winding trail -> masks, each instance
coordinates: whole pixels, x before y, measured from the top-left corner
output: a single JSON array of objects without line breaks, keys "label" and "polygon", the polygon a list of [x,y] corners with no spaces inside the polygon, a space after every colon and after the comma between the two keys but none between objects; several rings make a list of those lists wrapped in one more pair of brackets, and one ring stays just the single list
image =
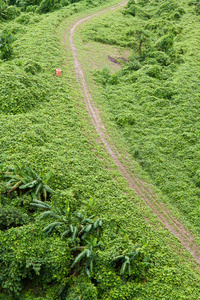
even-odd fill
[{"label": "winding trail", "polygon": [[138,196],[143,200],[145,204],[151,208],[152,212],[157,215],[158,219],[162,222],[163,226],[172,232],[178,239],[181,244],[190,252],[197,264],[197,266],[200,270],[200,247],[194,243],[194,239],[191,234],[179,221],[172,217],[170,213],[163,204],[158,201],[158,197],[152,190],[150,185],[135,176],[132,172],[127,164],[123,159],[119,152],[115,146],[113,141],[109,135],[103,123],[98,110],[95,104],[86,81],[85,77],[78,58],[78,54],[77,50],[75,46],[74,37],[75,32],[78,26],[87,21],[97,16],[124,6],[128,1],[123,1],[116,5],[114,5],[97,13],[93,14],[81,19],[75,23],[71,29],[70,36],[70,40],[71,50],[73,54],[74,64],[75,71],[77,80],[79,84],[81,92],[85,102],[87,110],[92,120],[93,124],[97,131],[101,139],[107,150],[110,154],[113,160],[124,177],[128,183],[131,189],[133,189]]}]

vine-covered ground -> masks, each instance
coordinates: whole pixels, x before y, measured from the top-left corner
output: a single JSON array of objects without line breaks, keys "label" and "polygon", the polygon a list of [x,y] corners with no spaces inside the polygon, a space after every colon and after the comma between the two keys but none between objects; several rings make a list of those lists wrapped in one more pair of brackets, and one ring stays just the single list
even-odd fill
[{"label": "vine-covered ground", "polygon": [[[189,253],[182,247],[176,238],[160,225],[156,218],[137,196],[128,188],[126,182],[99,143],[86,111],[75,77],[70,49],[63,50],[66,44],[60,42],[65,29],[67,34],[71,25],[77,20],[92,11],[93,4],[85,1],[45,15],[40,15],[27,13],[27,23],[19,23],[18,19],[0,24],[1,31],[7,26],[16,39],[13,43],[13,56],[9,61],[0,61],[0,110],[0,136],[1,158],[3,172],[16,163],[29,165],[39,174],[53,170],[48,184],[55,192],[46,202],[54,206],[57,201],[58,208],[67,214],[78,211],[102,220],[104,233],[100,240],[100,246],[94,252],[94,266],[89,278],[84,269],[84,261],[82,268],[74,270],[72,264],[78,252],[72,250],[75,246],[79,247],[82,242],[78,236],[75,241],[69,238],[61,239],[59,230],[47,236],[43,231],[43,227],[48,225],[53,219],[37,219],[42,211],[30,205],[33,200],[28,196],[21,197],[16,193],[5,193],[5,183],[1,175],[0,216],[0,251],[1,255],[0,276],[0,299],[70,299],[198,299],[200,286],[199,272]],[[116,88],[116,99],[120,94],[120,88],[126,88],[126,76],[133,78],[131,64],[124,67],[124,74],[115,76],[106,75],[106,93]],[[135,246],[140,246],[140,254],[136,257],[131,272],[120,270],[123,260],[115,262],[116,257],[136,253]],[[130,122],[125,121],[126,127],[118,115],[116,117],[121,129],[129,128]],[[59,78],[55,76],[55,69],[61,66],[64,75]],[[111,77],[117,80],[116,86],[111,84]],[[100,73],[97,78],[105,78]],[[67,16],[67,20],[58,27]],[[123,85],[117,81],[124,81]],[[184,62],[179,62],[181,67]]]},{"label": "vine-covered ground", "polygon": [[164,1],[139,1],[136,5],[134,1],[129,1],[128,7],[122,11],[93,22],[84,29],[82,35],[84,41],[93,41],[127,48],[132,52],[129,63],[125,63],[121,70],[113,75],[109,73],[108,69],[98,69],[94,78],[96,82],[102,85],[102,100],[111,120],[115,123],[123,134],[133,157],[149,175],[156,186],[160,188],[165,196],[165,201],[171,204],[191,226],[194,230],[199,232],[200,205],[199,200],[199,79],[198,71],[199,65],[199,23],[198,4],[187,1]]}]

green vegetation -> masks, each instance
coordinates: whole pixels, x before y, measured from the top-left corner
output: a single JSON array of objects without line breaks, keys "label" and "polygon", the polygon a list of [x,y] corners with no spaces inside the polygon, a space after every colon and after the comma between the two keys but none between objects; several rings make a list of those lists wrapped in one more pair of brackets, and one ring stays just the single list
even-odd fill
[{"label": "green vegetation", "polygon": [[4,32],[3,32],[0,38],[0,50],[1,52],[0,59],[4,60],[8,60],[12,56],[13,52],[12,44],[13,40],[13,37],[11,33],[7,31],[6,31]]},{"label": "green vegetation", "polygon": [[47,196],[53,192],[53,190],[48,187],[47,184],[51,176],[51,172],[47,172],[49,173],[43,178],[40,177],[29,167],[24,166],[20,167],[17,164],[17,168],[10,168],[8,172],[4,172],[2,176],[2,180],[7,180],[6,185],[7,190],[8,188],[8,195],[16,190],[19,196],[29,195],[34,199],[40,199],[47,200]]},{"label": "green vegetation", "polygon": [[108,18],[104,17],[85,26],[82,35],[84,41],[92,40],[93,41],[126,47],[132,51],[129,62],[124,64],[121,70],[114,74],[105,69],[96,71],[94,78],[102,87],[102,100],[112,122],[116,124],[123,135],[133,157],[149,175],[152,181],[162,192],[165,196],[165,201],[176,208],[194,231],[200,232],[199,221],[200,216],[199,161],[200,146],[198,133],[200,129],[199,116],[199,50],[199,38],[198,34],[199,20],[196,3],[187,1],[163,1],[129,1],[126,9],[112,15]]},{"label": "green vegetation", "polygon": [[[109,300],[120,299],[198,299],[200,286],[199,273],[187,252],[182,248],[176,238],[162,227],[155,217],[137,196],[133,194],[101,145],[97,143],[76,82],[71,55],[61,42],[61,35],[68,34],[68,26],[87,12],[105,1],[82,1],[43,15],[20,7],[20,15],[9,21],[0,22],[0,31],[8,30],[15,38],[12,44],[13,54],[10,59],[0,61],[0,142],[1,151],[0,178],[0,299],[17,300],[44,300],[105,299]],[[123,68],[121,75],[111,75],[106,70],[97,74],[98,80],[103,82],[105,92],[110,91],[111,98],[115,87],[117,100],[121,94],[118,89],[122,81],[125,89],[126,83],[130,85],[129,79],[146,67],[143,60],[135,60]],[[156,47],[166,65],[166,72],[173,72],[173,62],[182,66],[182,58],[174,53],[171,37],[160,41]],[[119,126],[122,130],[138,123],[137,116],[132,117],[132,110],[129,110],[129,116],[116,114]],[[138,36],[134,40],[136,52],[143,54],[149,41],[149,34],[142,35],[138,28]],[[157,76],[145,75],[153,81],[161,72],[159,62],[155,70],[148,67],[148,72]],[[55,77],[55,71],[57,67],[62,67],[62,77]],[[166,44],[171,46],[170,52],[165,53]],[[31,5],[40,7],[42,3],[31,2]],[[129,14],[124,14],[122,18],[134,18]],[[199,185],[198,171],[194,180]],[[174,91],[162,89],[168,95]],[[16,7],[15,3],[8,3]],[[192,13],[195,8],[191,6]],[[65,22],[59,25],[66,18]]]}]

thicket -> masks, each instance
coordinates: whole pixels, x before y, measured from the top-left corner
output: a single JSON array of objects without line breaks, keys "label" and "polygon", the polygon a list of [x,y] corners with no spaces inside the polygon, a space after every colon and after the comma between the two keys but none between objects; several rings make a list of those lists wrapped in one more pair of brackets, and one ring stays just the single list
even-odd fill
[{"label": "thicket", "polygon": [[[106,154],[98,145],[91,143],[83,132],[82,109],[76,89],[72,89],[64,67],[62,78],[54,76],[56,68],[62,65],[63,59],[58,44],[59,40],[54,34],[61,20],[88,7],[84,1],[39,18],[34,14],[27,14],[23,22],[16,19],[8,23],[2,21],[0,29],[9,29],[11,33],[16,35],[16,39],[13,43],[14,53],[12,60],[1,61],[0,68],[0,98],[1,102],[0,127],[1,170],[0,191],[0,299],[18,300],[45,299],[103,299],[198,299],[200,284],[198,274],[187,263],[183,264],[175,250],[180,248],[180,244],[158,225],[157,232],[144,219],[144,213],[151,221],[155,221],[148,209],[140,206],[140,200],[129,192],[118,172],[111,173],[102,167],[102,162],[99,158]],[[48,192],[46,184],[55,192],[46,194],[43,188]],[[40,198],[43,202],[34,201],[35,195]],[[70,72],[70,63],[66,71]]]},{"label": "thicket", "polygon": [[131,57],[118,73],[110,74],[109,70],[98,70],[95,74],[95,80],[103,87],[102,92],[105,106],[108,110],[112,121],[116,123],[128,143],[133,157],[151,177],[154,182],[162,191],[165,196],[165,201],[176,207],[193,228],[199,232],[200,202],[199,197],[200,193],[199,186],[199,159],[200,147],[198,133],[200,128],[199,117],[199,78],[198,74],[199,66],[199,38],[198,34],[199,18],[197,11],[198,3],[194,2],[170,0],[166,1],[129,1],[126,9],[120,13],[114,15],[110,18],[104,18],[86,26],[83,32],[83,40],[90,40],[127,47],[132,51]]},{"label": "thicket", "polygon": [[51,12],[74,3],[80,2],[82,0],[29,0],[22,0],[18,1],[14,0],[4,1],[6,0],[1,0],[0,7],[0,19],[3,20],[12,20],[19,16],[20,14],[24,16],[26,15],[22,13],[24,12],[28,12],[26,13],[34,12],[40,14]]}]

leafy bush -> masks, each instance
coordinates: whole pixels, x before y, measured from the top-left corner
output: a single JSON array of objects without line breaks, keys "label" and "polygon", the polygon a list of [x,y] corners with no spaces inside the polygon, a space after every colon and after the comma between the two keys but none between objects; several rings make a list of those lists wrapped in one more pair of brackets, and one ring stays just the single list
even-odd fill
[{"label": "leafy bush", "polygon": [[74,286],[70,288],[67,292],[67,296],[65,299],[71,300],[80,299],[80,298],[84,300],[89,299],[95,300],[99,299],[98,295],[98,291],[94,284],[90,281],[85,278],[84,276],[80,276],[74,283]]},{"label": "leafy bush", "polygon": [[0,3],[0,20],[2,20],[4,16],[4,10],[5,10],[7,6],[5,2],[6,1],[1,0]]},{"label": "leafy bush", "polygon": [[46,200],[49,195],[53,193],[53,191],[47,184],[51,176],[52,171],[48,172],[45,176],[39,176],[29,167],[23,165],[21,166],[16,165],[16,167],[14,168],[10,168],[9,171],[3,172],[3,174],[2,178],[5,182],[8,189],[8,194],[13,193],[11,192],[17,191],[18,195],[22,196],[23,195],[30,195],[34,199],[41,199]]},{"label": "leafy bush", "polygon": [[0,59],[5,60],[7,60],[11,58],[13,54],[13,49],[12,44],[14,40],[14,38],[11,32],[4,30],[0,37]]},{"label": "leafy bush", "polygon": [[29,12],[31,13],[22,13],[16,20],[17,23],[26,25],[29,24],[30,21],[33,16],[33,13]]},{"label": "leafy bush", "polygon": [[3,14],[3,18],[7,20],[12,20],[16,18],[16,17],[20,15],[21,11],[20,8],[17,7],[13,5],[9,6],[8,6],[4,9]]},{"label": "leafy bush", "polygon": [[173,44],[174,36],[171,34],[163,36],[159,39],[161,40],[158,40],[156,47],[158,50],[167,52],[169,49],[173,47]]},{"label": "leafy bush", "polygon": [[97,218],[94,222],[93,217],[95,216],[88,217],[84,211],[84,213],[72,212],[69,207],[63,211],[59,210],[57,207],[57,203],[55,203],[54,207],[46,203],[36,200],[31,205],[47,210],[40,215],[40,219],[44,218],[49,217],[56,219],[58,221],[51,223],[46,227],[42,230],[48,234],[52,233],[53,230],[58,229],[62,231],[61,238],[66,237],[70,237],[71,242],[74,243],[77,238],[81,240],[85,240],[88,236],[93,235],[101,236],[102,228],[102,221]]},{"label": "leafy bush", "polygon": [[200,15],[200,6],[198,2],[195,7],[195,11],[197,15]]},{"label": "leafy bush", "polygon": [[43,70],[41,66],[38,63],[31,60],[28,60],[24,65],[24,69],[26,72],[27,73],[32,73],[30,74],[34,75],[41,72]]},{"label": "leafy bush", "polygon": [[[28,74],[20,68],[15,66],[15,75],[11,71],[6,74],[5,69],[2,71],[0,79],[0,112],[8,114],[15,114],[23,112],[26,112],[31,109],[36,105],[47,99],[48,86],[40,79],[32,77],[32,74],[28,73]],[[25,66],[26,71],[38,72],[38,66],[36,67],[34,62],[30,67],[28,62]],[[8,54],[5,53],[6,56],[12,54],[12,47],[10,52],[8,48]]]},{"label": "leafy bush", "polygon": [[177,2],[176,2],[173,0],[168,0],[166,1],[162,4],[160,4],[158,10],[157,9],[157,14],[161,15],[165,13],[170,13],[174,11],[176,8],[177,10],[178,5]]},{"label": "leafy bush", "polygon": [[0,274],[0,282],[2,291],[6,291],[6,294],[19,298],[20,291],[25,287],[27,281],[35,283],[37,287],[38,284],[47,285],[57,280],[61,283],[63,278],[61,276],[68,276],[69,266],[71,259],[69,248],[66,242],[63,242],[59,239],[55,237],[51,238],[47,238],[43,235],[39,226],[28,224],[30,225],[10,229],[5,232],[0,232],[0,253],[1,257]]},{"label": "leafy bush", "polygon": [[0,206],[0,230],[5,230],[11,227],[14,227],[21,226],[29,223],[29,219],[28,215],[24,213],[19,209],[8,205],[3,207]]},{"label": "leafy bush", "polygon": [[117,115],[115,119],[117,124],[118,125],[122,127],[128,125],[126,124],[133,125],[134,125],[136,121],[135,117],[131,112],[131,111],[127,111],[122,112],[118,115]]},{"label": "leafy bush", "polygon": [[129,253],[126,249],[123,254],[113,257],[112,262],[112,263],[118,271],[121,276],[124,276],[129,278],[130,279],[134,279],[138,277],[141,277],[145,275],[144,272],[145,268],[147,268],[151,266],[153,266],[150,261],[151,255],[153,254],[145,256],[145,248],[147,247],[148,243],[144,243],[143,246],[137,246],[133,247]]},{"label": "leafy bush", "polygon": [[161,77],[161,73],[162,69],[161,66],[157,65],[152,65],[154,66],[149,66],[146,72],[146,74],[154,78],[160,79]]}]

